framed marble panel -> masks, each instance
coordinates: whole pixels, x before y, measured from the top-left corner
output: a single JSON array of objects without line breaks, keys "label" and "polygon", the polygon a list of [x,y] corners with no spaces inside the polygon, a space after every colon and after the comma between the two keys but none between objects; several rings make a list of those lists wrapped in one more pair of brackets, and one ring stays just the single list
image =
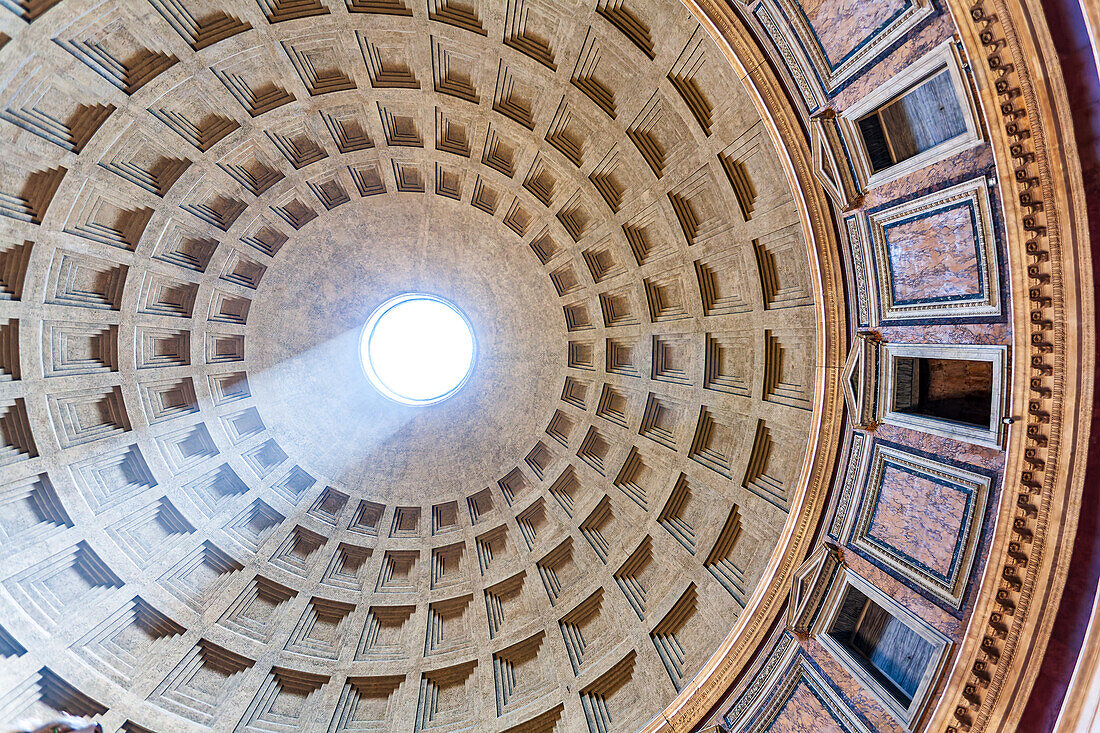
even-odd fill
[{"label": "framed marble panel", "polygon": [[867,479],[851,544],[936,597],[956,608],[961,606],[972,565],[991,480],[989,476],[929,459],[882,443],[876,443],[873,448]]},{"label": "framed marble panel", "polygon": [[874,255],[867,231],[866,217],[863,212],[857,212],[843,218],[843,226],[847,247],[844,251],[846,263],[855,291],[854,309],[859,328],[875,328],[879,323],[878,305],[879,301],[874,274]]},{"label": "framed marble panel", "polygon": [[831,512],[832,516],[827,534],[833,541],[843,544],[850,535],[857,515],[858,500],[861,493],[861,478],[867,466],[871,438],[865,433],[853,429],[845,438],[845,447],[847,454],[840,493],[836,496]]},{"label": "framed marble panel", "polygon": [[996,316],[1001,314],[1000,278],[987,182],[983,176],[868,215],[867,220],[872,239],[879,311],[883,321]]},{"label": "framed marble panel", "polygon": [[759,677],[724,719],[730,733],[798,733],[811,730],[826,733],[872,733],[788,635],[783,638],[762,670]]},{"label": "framed marble panel", "polygon": [[827,103],[828,95],[806,56],[801,50],[801,45],[790,31],[790,27],[773,3],[760,2],[752,10],[752,14],[775,45],[782,61],[800,93],[809,113],[814,115]]},{"label": "framed marble panel", "polygon": [[878,0],[873,3],[861,3],[850,0],[772,0],[768,4],[775,5],[796,35],[800,45],[826,92],[831,92],[868,65],[886,49],[934,12],[930,0]]}]

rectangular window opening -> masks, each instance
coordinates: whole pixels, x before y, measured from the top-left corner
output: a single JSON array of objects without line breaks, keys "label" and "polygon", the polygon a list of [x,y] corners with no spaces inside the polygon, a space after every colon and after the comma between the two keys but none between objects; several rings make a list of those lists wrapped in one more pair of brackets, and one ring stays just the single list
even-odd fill
[{"label": "rectangular window opening", "polygon": [[827,633],[849,652],[854,661],[905,709],[911,705],[935,652],[932,644],[854,587],[849,587],[840,608]]},{"label": "rectangular window opening", "polygon": [[897,357],[895,361],[894,408],[896,412],[927,417],[989,429],[992,418],[994,369],[991,361],[912,357]]},{"label": "rectangular window opening", "polygon": [[905,93],[858,120],[857,124],[866,149],[873,173],[877,173],[967,133],[966,117],[948,69],[942,69]]}]

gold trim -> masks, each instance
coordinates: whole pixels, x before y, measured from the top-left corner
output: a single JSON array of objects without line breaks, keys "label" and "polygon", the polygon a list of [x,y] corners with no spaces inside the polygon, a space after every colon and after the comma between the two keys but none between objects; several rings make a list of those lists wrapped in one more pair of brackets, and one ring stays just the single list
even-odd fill
[{"label": "gold trim", "polygon": [[1004,0],[948,1],[975,75],[995,157],[1005,222],[1014,329],[1011,414],[1022,417],[1009,431],[1008,453],[998,518],[977,600],[958,657],[928,728],[949,731],[1014,731],[1036,678],[1065,583],[1078,518],[1090,413],[1081,407],[1091,405],[1095,342],[1089,327],[1093,311],[1090,258],[1084,212],[1084,193],[1068,109],[1069,101],[1038,0],[1009,5]]}]

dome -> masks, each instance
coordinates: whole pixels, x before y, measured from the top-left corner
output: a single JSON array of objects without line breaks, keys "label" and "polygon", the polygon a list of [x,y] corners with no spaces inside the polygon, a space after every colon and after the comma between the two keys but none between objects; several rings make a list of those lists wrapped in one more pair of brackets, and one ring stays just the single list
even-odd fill
[{"label": "dome", "polygon": [[1084,133],[1093,108],[1070,109],[1071,90],[1100,99],[1092,57],[1074,77],[1063,25],[1026,8],[930,2],[593,0],[0,0],[0,367],[0,727],[71,713],[114,731],[466,731],[544,733],[785,729],[859,731],[1049,729],[1055,716],[1087,716],[1089,675],[1069,680],[1076,654],[1089,648],[1090,595],[1061,599],[1068,577],[1091,578],[1087,449],[1095,358],[1088,214],[1096,172]]}]

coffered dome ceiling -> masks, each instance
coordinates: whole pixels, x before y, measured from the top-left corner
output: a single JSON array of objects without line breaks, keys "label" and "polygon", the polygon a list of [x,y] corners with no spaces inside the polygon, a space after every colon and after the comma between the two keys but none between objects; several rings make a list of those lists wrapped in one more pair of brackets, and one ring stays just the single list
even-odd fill
[{"label": "coffered dome ceiling", "polygon": [[[1097,485],[1086,478],[1096,352],[1090,254],[1099,236],[1094,118],[1100,87],[1077,35],[1096,11],[1071,0],[159,0],[0,0],[0,726],[69,712],[94,719],[109,733],[288,732],[687,733],[691,731],[1033,731],[1095,718],[1100,633],[1093,602]],[[447,401],[417,408],[388,400],[371,386],[360,362],[362,326],[379,305],[409,291],[441,296],[469,316],[479,348],[471,379]]]},{"label": "coffered dome ceiling", "polygon": [[[26,645],[64,695],[79,689],[84,713],[110,709],[127,731],[247,730],[634,730],[661,712],[725,640],[762,579],[809,479],[808,442],[819,420],[822,318],[818,265],[773,123],[761,119],[763,104],[686,8],[671,0],[583,3],[512,2],[251,0],[66,1],[57,7],[32,2],[3,17],[3,201],[2,429],[4,633]],[[411,289],[452,299],[472,320],[481,352],[473,378],[456,397],[429,409],[396,405],[373,391],[357,362],[360,327],[379,302]],[[13,676],[11,711],[50,706]]]}]

